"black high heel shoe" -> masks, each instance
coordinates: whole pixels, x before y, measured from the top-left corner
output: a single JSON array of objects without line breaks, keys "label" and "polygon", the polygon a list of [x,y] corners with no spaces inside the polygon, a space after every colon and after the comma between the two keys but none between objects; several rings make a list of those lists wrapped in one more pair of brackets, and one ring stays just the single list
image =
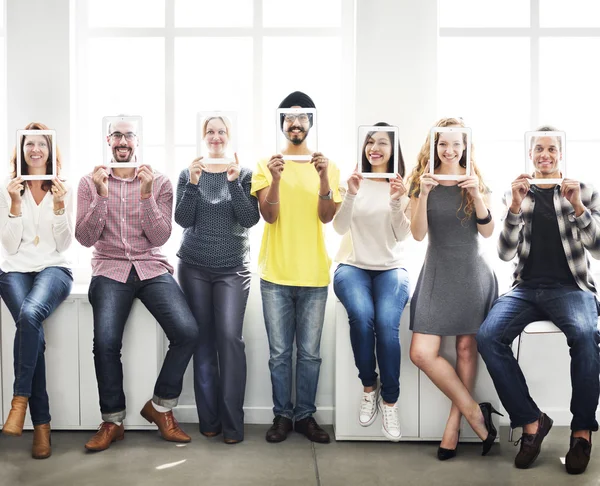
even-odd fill
[{"label": "black high heel shoe", "polygon": [[488,432],[488,436],[486,438],[483,442],[483,447],[482,456],[485,456],[490,450],[497,436],[497,429],[496,429],[492,419],[492,414],[494,413],[500,416],[504,415],[500,413],[488,402],[484,402],[479,404],[481,410],[484,418],[484,423],[486,428]]},{"label": "black high heel shoe", "polygon": [[460,432],[459,430],[457,444],[455,449],[448,449],[440,447],[438,447],[437,456],[437,457],[440,461],[444,461],[452,458],[456,456],[457,452],[458,445],[460,440]]}]

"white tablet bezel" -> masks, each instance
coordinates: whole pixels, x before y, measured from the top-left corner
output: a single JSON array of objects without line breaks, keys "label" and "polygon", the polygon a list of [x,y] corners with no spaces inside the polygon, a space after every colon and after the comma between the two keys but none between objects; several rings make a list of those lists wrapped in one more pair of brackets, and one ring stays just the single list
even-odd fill
[{"label": "white tablet bezel", "polygon": [[[318,152],[317,110],[314,108],[280,108],[276,110],[276,153],[284,155],[284,159],[302,161],[308,161],[312,160],[312,153]],[[281,122],[281,114],[294,113],[292,114],[301,113],[312,114],[312,126],[310,127],[310,131],[307,137],[311,136],[314,141],[314,147],[309,147],[312,152],[310,155],[297,155],[283,154],[282,149],[283,149],[282,144],[283,140],[286,140],[285,135],[283,134]]]},{"label": "white tablet bezel", "polygon": [[[433,127],[430,132],[430,150],[429,169],[429,173],[435,176],[438,180],[458,180],[466,175],[471,175],[471,148],[472,132],[470,128],[466,127]],[[465,150],[466,154],[466,171],[464,175],[456,175],[434,174],[434,168],[435,152],[436,148],[435,137],[435,133],[447,133],[452,132],[465,133],[467,137]]]},{"label": "white tablet bezel", "polygon": [[229,119],[231,131],[228,135],[229,140],[228,145],[232,150],[232,154],[237,154],[238,148],[237,112],[233,111],[206,111],[197,113],[196,134],[196,149],[197,157],[203,156],[202,163],[208,165],[215,165],[235,163],[235,155],[230,156],[232,157],[215,158],[205,157],[208,153],[202,138],[202,124],[203,120],[209,117],[225,117]]},{"label": "white tablet bezel", "polygon": [[[16,176],[20,177],[24,180],[51,180],[57,177],[56,142],[56,130],[25,130],[21,129],[17,130],[16,143]],[[51,137],[52,165],[52,174],[34,175],[23,175],[21,169],[22,162],[21,153],[21,147],[20,143],[22,138],[30,135],[37,136],[44,135],[48,135]]]},{"label": "white tablet bezel", "polygon": [[[362,125],[358,127],[358,146],[357,151],[358,155],[357,162],[357,172],[361,174],[363,178],[387,178],[391,179],[396,177],[396,175],[399,171],[399,155],[398,151],[399,141],[399,128],[396,126],[376,126]],[[362,172],[362,164],[363,148],[367,134],[371,132],[390,132],[394,134],[394,141],[393,145],[394,155],[393,165],[394,173]]]},{"label": "white tablet bezel", "polygon": [[[103,146],[103,158],[104,164],[109,168],[138,168],[143,162],[143,133],[142,116],[105,116],[102,120]],[[107,137],[109,136],[108,129],[109,124],[120,121],[132,122],[137,124],[137,132],[136,134],[138,142],[136,149],[135,162],[122,162],[124,163],[113,162],[112,153]]]},{"label": "white tablet bezel", "polygon": [[531,138],[548,137],[556,137],[561,139],[561,158],[559,162],[559,169],[562,174],[562,178],[554,178],[548,179],[531,177],[533,178],[527,180],[531,184],[542,185],[549,184],[562,184],[564,178],[566,178],[566,133],[563,131],[529,131],[525,133],[525,174],[534,174],[535,170],[532,159],[529,156]]}]

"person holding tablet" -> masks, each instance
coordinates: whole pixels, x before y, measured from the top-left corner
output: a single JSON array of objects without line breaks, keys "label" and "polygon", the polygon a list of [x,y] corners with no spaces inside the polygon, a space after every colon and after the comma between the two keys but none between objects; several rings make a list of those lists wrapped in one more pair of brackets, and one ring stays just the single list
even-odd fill
[{"label": "person holding tablet", "polygon": [[[382,434],[391,441],[398,441],[401,436],[398,409],[400,366],[400,352],[399,329],[400,318],[409,296],[408,274],[403,265],[403,242],[410,234],[410,221],[407,215],[409,200],[404,182],[405,166],[399,142],[394,143],[394,132],[373,130],[367,133],[361,152],[361,172],[354,172],[348,180],[347,189],[342,192],[343,202],[333,221],[334,228],[343,238],[335,260],[339,262],[334,275],[334,291],[346,309],[349,317],[351,343],[363,390],[358,417],[360,426],[369,426],[374,422],[379,408],[382,414]],[[396,154],[398,171],[395,178],[364,178],[360,173],[378,174],[393,173]],[[376,365],[381,373],[380,386],[377,385]],[[388,123],[380,122],[374,126],[389,127]]]},{"label": "person holding tablet", "polygon": [[[201,338],[194,352],[194,388],[201,433],[208,437],[217,436],[222,430],[225,444],[233,444],[244,439],[244,413],[243,409],[246,381],[246,364],[245,347],[242,334],[244,316],[250,288],[251,274],[249,267],[249,229],[257,223],[260,217],[257,198],[250,195],[252,171],[240,165],[235,153],[235,162],[205,165],[201,157],[195,159],[179,176],[176,198],[175,221],[185,229],[179,251],[178,280],[198,325]],[[224,116],[205,119],[202,125],[203,142],[209,146],[209,158],[222,159],[231,133],[230,124]]]},{"label": "person holding tablet", "polygon": [[[44,322],[69,295],[72,286],[73,278],[66,252],[73,240],[73,196],[70,186],[60,178],[61,158],[59,153],[53,154],[53,146],[50,135],[23,135],[11,159],[12,173],[0,192],[0,229],[3,259],[0,265],[0,296],[6,304],[16,324],[14,347],[14,381],[11,408],[2,430],[5,435],[21,436],[28,404],[34,427],[32,457],[42,459],[51,456],[49,401],[46,386]],[[55,178],[24,180],[22,176],[48,176],[52,174],[53,156],[57,162]],[[29,131],[49,130],[42,123],[31,123],[24,128]],[[20,151],[21,168],[18,172],[16,150]]]},{"label": "person holding tablet", "polygon": [[[438,453],[438,459],[444,460],[455,456],[460,433],[461,415],[465,417],[475,432],[483,441],[483,456],[490,450],[497,433],[491,419],[494,409],[489,402],[478,405],[471,396],[475,378],[478,357],[475,335],[498,294],[497,282],[493,271],[482,257],[478,242],[479,236],[488,237],[492,235],[494,224],[489,208],[489,192],[482,179],[471,152],[471,172],[467,174],[467,136],[459,130],[464,126],[461,119],[446,118],[438,121],[435,127],[454,127],[458,130],[435,132],[434,138],[428,137],[419,154],[418,163],[411,176],[410,194],[412,203],[411,230],[415,240],[422,241],[428,234],[428,249],[411,303],[411,327],[413,334],[410,351],[410,358],[451,401],[452,405]],[[439,352],[443,336],[456,336],[457,365],[455,369]],[[430,173],[430,144],[434,144],[434,173]]]}]

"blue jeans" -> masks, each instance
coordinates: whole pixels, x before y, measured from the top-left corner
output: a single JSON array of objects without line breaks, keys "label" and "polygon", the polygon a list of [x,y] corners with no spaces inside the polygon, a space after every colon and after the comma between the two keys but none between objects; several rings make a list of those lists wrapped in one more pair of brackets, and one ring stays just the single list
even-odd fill
[{"label": "blue jeans", "polygon": [[[381,375],[381,396],[386,403],[396,403],[399,397],[400,357],[399,325],[401,316],[409,295],[409,283],[407,270],[399,268],[382,271],[365,270],[350,265],[340,264],[335,271],[334,280],[334,291],[348,312],[350,328],[350,338],[356,365],[359,371],[359,377],[364,387],[376,386],[377,380],[376,365],[378,362]],[[375,346],[377,351],[377,360],[375,354]]]},{"label": "blue jeans", "polygon": [[14,272],[0,273],[0,295],[5,302],[16,324],[16,331],[14,343],[14,379],[13,395],[29,397],[29,406],[33,424],[38,425],[50,422],[49,402],[46,387],[45,357],[44,359],[45,343],[43,321],[70,295],[73,279],[70,269],[60,267],[49,267],[39,272],[22,273]]},{"label": "blue jeans", "polygon": [[[328,291],[328,287],[304,287],[279,285],[261,279],[260,283],[264,318],[269,342],[270,352],[269,365],[271,376],[274,407],[273,408],[274,415],[279,415],[292,419],[300,420],[312,416],[316,411],[315,401],[321,364],[320,351],[320,344]],[[294,337],[296,337],[297,354],[296,367],[296,408],[292,403],[292,356]]]},{"label": "blue jeans", "polygon": [[[541,412],[531,397],[523,374],[512,352],[511,344],[529,323],[540,320],[551,320],[565,335],[570,348],[572,393],[571,410],[573,415],[571,430],[599,430],[595,415],[600,393],[600,355],[599,351],[600,335],[598,328],[598,308],[595,296],[574,286],[541,286],[530,288],[523,284],[497,299],[477,335],[478,349],[485,362],[499,396],[511,419],[511,427],[518,427],[535,422],[539,417]],[[552,377],[548,375],[548,386],[552,386]]]},{"label": "blue jeans", "polygon": [[[146,280],[140,280],[133,266],[126,284],[103,276],[93,276],[89,290],[89,300],[93,308],[94,324],[94,338],[93,353],[103,422],[122,422],[126,415],[126,406],[123,388],[123,373],[121,359],[122,336],[135,297],[139,298],[158,322],[169,340],[169,348],[155,385],[153,400],[156,404],[171,408],[176,406],[182,389],[184,374],[199,339],[199,330],[182,291],[172,276],[168,273]],[[148,351],[155,353],[154,349]]]},{"label": "blue jeans", "polygon": [[192,265],[180,261],[178,267],[178,280],[198,325],[201,337],[194,353],[194,388],[201,433],[222,431],[225,439],[244,440],[244,412],[243,408],[247,373],[245,346],[242,334],[245,311],[251,283],[251,274],[245,265],[226,268],[211,268]]}]

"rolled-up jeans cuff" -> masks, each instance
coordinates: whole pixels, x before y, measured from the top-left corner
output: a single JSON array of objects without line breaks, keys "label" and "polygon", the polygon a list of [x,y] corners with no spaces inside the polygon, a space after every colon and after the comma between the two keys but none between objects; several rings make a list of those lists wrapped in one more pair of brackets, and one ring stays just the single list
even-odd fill
[{"label": "rolled-up jeans cuff", "polygon": [[122,411],[111,413],[102,413],[102,418],[103,422],[109,422],[113,423],[122,422],[125,420],[126,416],[126,410],[122,410]]},{"label": "rolled-up jeans cuff", "polygon": [[169,399],[161,398],[155,395],[153,395],[152,401],[157,405],[173,409],[177,406],[178,402],[178,397],[176,398]]}]

